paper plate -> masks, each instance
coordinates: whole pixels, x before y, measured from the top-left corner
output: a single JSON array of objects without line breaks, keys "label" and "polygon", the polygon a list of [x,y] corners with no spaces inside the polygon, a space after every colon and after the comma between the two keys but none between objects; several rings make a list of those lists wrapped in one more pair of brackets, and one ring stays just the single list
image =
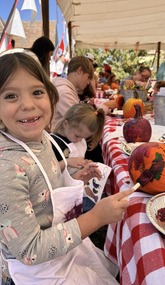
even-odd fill
[{"label": "paper plate", "polygon": [[162,208],[165,208],[165,192],[160,194],[159,194],[152,197],[147,203],[146,208],[146,212],[148,217],[151,222],[155,227],[158,230],[165,235],[165,222],[161,224],[157,218],[156,217],[158,210]]},{"label": "paper plate", "polygon": [[[133,150],[140,145],[144,143],[145,142],[138,142],[134,143],[126,143],[125,145],[122,145],[122,148],[123,152],[129,156],[130,156]],[[123,144],[123,142],[121,143]]]}]

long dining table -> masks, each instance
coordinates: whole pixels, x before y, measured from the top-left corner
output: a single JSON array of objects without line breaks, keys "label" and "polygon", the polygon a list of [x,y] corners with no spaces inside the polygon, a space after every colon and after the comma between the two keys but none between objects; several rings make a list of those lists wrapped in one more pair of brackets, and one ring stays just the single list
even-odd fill
[{"label": "long dining table", "polygon": [[[146,213],[146,205],[152,195],[137,190],[129,198],[129,205],[121,220],[116,223],[110,224],[108,227],[104,248],[104,252],[107,257],[119,267],[121,285],[157,285],[165,284],[165,235],[164,235],[156,229],[150,221]],[[133,183],[129,175],[128,166],[129,157],[123,150],[121,141],[123,134],[123,125],[125,120],[119,116],[110,115],[106,116],[106,119],[101,144],[104,163],[113,168],[108,179],[105,190],[108,196],[132,187]],[[152,114],[146,114],[145,118],[148,118],[152,126],[152,133],[151,141],[156,140],[163,129],[165,134],[165,127],[154,125],[154,119]],[[97,106],[99,102],[95,102]]]}]

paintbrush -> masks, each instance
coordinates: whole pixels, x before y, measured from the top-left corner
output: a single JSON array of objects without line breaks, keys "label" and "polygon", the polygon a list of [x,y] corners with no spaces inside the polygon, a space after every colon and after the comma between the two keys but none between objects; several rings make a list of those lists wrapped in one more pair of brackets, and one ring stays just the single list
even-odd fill
[{"label": "paintbrush", "polygon": [[138,182],[132,187],[133,191],[135,191],[141,186],[139,182]]}]

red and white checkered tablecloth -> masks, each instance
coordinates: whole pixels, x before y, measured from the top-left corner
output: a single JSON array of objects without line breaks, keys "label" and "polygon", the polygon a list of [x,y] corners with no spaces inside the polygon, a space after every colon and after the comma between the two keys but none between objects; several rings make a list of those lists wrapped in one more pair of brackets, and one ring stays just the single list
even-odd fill
[{"label": "red and white checkered tablecloth", "polygon": [[[153,196],[142,192],[137,191],[130,196],[130,204],[125,213],[122,220],[117,223],[109,225],[108,228],[104,249],[105,255],[112,261],[119,266],[120,272],[120,285],[158,285],[165,284],[165,235],[161,234],[150,222],[145,211],[147,201]],[[129,176],[128,169],[128,163],[129,157],[121,150],[119,138],[113,138],[104,143],[103,144],[105,138],[109,132],[113,132],[122,124],[122,119],[107,117],[106,120],[103,136],[101,144],[103,152],[104,161],[107,165],[111,166],[113,170],[110,175],[106,188],[107,193],[112,194],[131,187],[132,183]]]}]

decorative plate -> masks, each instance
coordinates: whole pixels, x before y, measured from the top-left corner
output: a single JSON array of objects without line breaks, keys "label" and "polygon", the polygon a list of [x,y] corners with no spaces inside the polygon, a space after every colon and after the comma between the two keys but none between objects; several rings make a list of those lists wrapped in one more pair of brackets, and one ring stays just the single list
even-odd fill
[{"label": "decorative plate", "polygon": [[157,220],[158,210],[163,209],[163,214],[165,211],[165,192],[154,196],[147,202],[146,208],[146,212],[148,217],[151,222],[155,227],[158,230],[165,235],[165,221],[163,222],[161,222],[158,218]]}]

